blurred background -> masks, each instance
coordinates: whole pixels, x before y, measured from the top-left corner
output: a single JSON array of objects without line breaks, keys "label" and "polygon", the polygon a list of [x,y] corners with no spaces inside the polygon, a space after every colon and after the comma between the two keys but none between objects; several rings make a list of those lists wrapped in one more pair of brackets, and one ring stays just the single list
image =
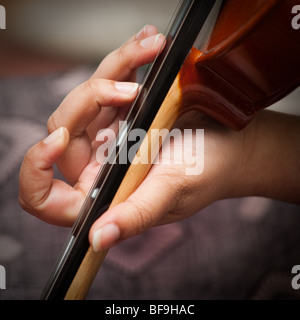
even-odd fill
[{"label": "blurred background", "polygon": [[[147,1],[128,0],[124,1],[89,0],[85,1],[81,0],[45,0],[39,1],[33,0],[20,1],[16,0],[2,1],[7,10],[7,31],[0,33],[8,45],[6,50],[18,47],[20,60],[25,52],[28,59],[28,54],[32,54],[36,57],[38,53],[42,57],[67,63],[76,62],[98,63],[104,56],[115,49],[137,32],[146,24],[153,24],[157,26],[160,32],[164,32],[173,13],[178,4],[178,0],[169,0],[161,1],[157,0]],[[15,58],[15,50],[11,58]],[[5,50],[2,45],[1,51]]]},{"label": "blurred background", "polygon": [[[26,213],[18,206],[18,172],[25,152],[35,143],[47,135],[46,124],[48,118],[68,92],[88,78],[102,59],[147,24],[155,24],[160,32],[164,32],[178,3],[178,0],[109,0],[9,0],[0,2],[6,7],[7,21],[7,30],[0,30],[0,239],[0,264],[6,268],[7,279],[6,290],[0,290],[0,299],[38,299],[50,274],[52,268],[70,230],[47,225]],[[99,274],[89,294],[88,299],[276,299],[299,298],[299,293],[291,288],[291,268],[300,262],[300,211],[298,206],[262,198],[250,198],[226,200],[215,203],[196,215],[184,221],[150,230],[139,236],[129,240],[110,251]],[[288,113],[300,114],[298,89],[271,108]]]}]

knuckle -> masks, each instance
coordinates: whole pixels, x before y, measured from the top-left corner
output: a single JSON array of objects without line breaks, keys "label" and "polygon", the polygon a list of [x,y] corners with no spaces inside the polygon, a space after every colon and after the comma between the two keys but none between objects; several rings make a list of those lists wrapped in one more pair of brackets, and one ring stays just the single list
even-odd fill
[{"label": "knuckle", "polygon": [[19,192],[18,201],[22,209],[26,211],[26,212],[33,213],[33,211],[34,211],[32,206],[31,205],[30,201],[24,199],[22,194],[20,193]]},{"label": "knuckle", "polygon": [[18,197],[18,201],[20,205],[23,210],[41,220],[45,220],[43,218],[46,212],[46,201],[48,197],[48,193],[47,193],[40,195],[39,193],[25,196],[20,192]]},{"label": "knuckle", "polygon": [[22,194],[23,193],[19,193],[18,200],[19,204],[23,210],[31,214],[39,219],[41,219],[42,212],[41,211],[40,204],[36,203],[36,201],[35,197],[27,198],[29,197],[24,198]]},{"label": "knuckle", "polygon": [[22,182],[22,175],[26,167],[27,168],[31,168],[31,170],[37,168],[39,163],[37,160],[38,148],[38,144],[37,144],[33,146],[25,153],[23,160],[20,171],[20,182]]},{"label": "knuckle", "polygon": [[[27,173],[28,175],[28,167],[32,172],[32,176],[33,178],[36,172],[39,167],[39,163],[37,161],[34,146],[25,154],[23,161],[20,171],[19,182],[19,187],[18,202],[22,209],[31,214],[38,217],[42,214],[43,208],[44,203],[48,196],[49,192],[44,190],[33,191],[29,191],[28,188],[29,179]],[[31,181],[35,180],[34,177]]]},{"label": "knuckle", "polygon": [[89,79],[83,83],[83,89],[86,90],[90,91],[92,93],[98,92],[98,88],[97,81],[96,79],[91,78]]},{"label": "knuckle", "polygon": [[35,147],[31,147],[25,155],[24,158],[23,163],[24,163],[29,167],[35,167],[36,163],[36,161],[33,155],[33,150],[34,150],[33,148]]},{"label": "knuckle", "polygon": [[137,205],[134,201],[128,200],[130,205],[130,210],[135,220],[134,223],[136,229],[135,232],[136,234],[140,234],[147,229],[152,226],[153,222],[153,215],[151,214],[153,207],[145,201],[140,201]]},{"label": "knuckle", "polygon": [[126,57],[126,49],[127,45],[125,44],[123,44],[117,51],[117,53],[120,59],[124,58],[125,55]]},{"label": "knuckle", "polygon": [[135,55],[132,55],[128,47],[131,44],[123,44],[117,51],[118,60],[123,62],[123,67],[126,71],[126,73],[130,74],[134,72],[135,70]]},{"label": "knuckle", "polygon": [[102,104],[105,104],[106,97],[102,93],[105,92],[104,87],[107,82],[107,79],[105,82],[101,79],[96,79],[90,78],[90,79],[83,83],[83,88],[82,88],[85,93],[86,99],[91,103],[87,104],[93,108],[94,105],[98,106],[99,110],[100,108],[101,110]]},{"label": "knuckle", "polygon": [[62,118],[61,120],[59,109],[57,109],[49,118],[47,122],[47,128],[49,133],[51,133],[56,130],[62,126]]}]

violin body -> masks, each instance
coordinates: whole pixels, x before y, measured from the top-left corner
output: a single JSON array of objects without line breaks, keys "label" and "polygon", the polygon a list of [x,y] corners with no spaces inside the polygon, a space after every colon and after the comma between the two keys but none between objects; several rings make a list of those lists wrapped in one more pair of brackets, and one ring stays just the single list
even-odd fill
[{"label": "violin body", "polygon": [[184,97],[184,103],[183,112],[191,108],[195,108],[234,130],[240,130],[248,124],[258,111],[269,106],[285,96],[300,84],[300,33],[291,26],[291,10],[297,1],[259,0],[248,1],[236,0],[227,0],[224,4],[208,43],[200,51],[193,48],[180,72],[180,89]]},{"label": "violin body", "polygon": [[[249,1],[239,0],[216,1],[208,0],[183,0],[180,8],[167,36],[167,45],[155,62],[147,76],[140,93],[127,118],[130,128],[142,128],[149,132],[153,129],[171,129],[177,118],[190,109],[196,109],[234,130],[240,130],[246,126],[260,109],[266,108],[298,86],[300,81],[300,52],[299,33],[291,27],[291,10],[296,1],[288,0],[253,0]],[[88,232],[93,223],[106,209],[126,200],[129,195],[136,190],[150,169],[152,163],[125,166],[109,160],[110,164],[104,164],[97,177],[55,267],[41,298],[44,299],[84,299],[94,278],[104,259],[107,252],[94,253],[88,243]],[[212,31],[205,41],[196,34],[206,30],[206,23]],[[159,150],[159,146],[142,142],[140,148],[154,148]],[[122,145],[119,140],[115,142],[117,150],[122,150]],[[214,11],[215,17],[210,16]]]}]

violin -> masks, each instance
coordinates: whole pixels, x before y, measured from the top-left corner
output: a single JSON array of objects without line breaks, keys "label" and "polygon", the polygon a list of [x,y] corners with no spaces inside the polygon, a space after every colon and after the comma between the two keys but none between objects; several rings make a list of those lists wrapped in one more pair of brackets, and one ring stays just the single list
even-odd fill
[{"label": "violin", "polygon": [[[103,164],[86,199],[43,292],[40,299],[53,300],[65,299],[69,300],[84,299],[108,251],[95,253],[89,245],[88,234],[92,225],[108,208],[124,201],[134,192],[150,170],[151,165],[143,162],[134,165],[119,163],[120,155],[130,149],[133,143],[128,138],[128,134],[137,127],[149,133],[153,129],[171,129],[176,120],[184,113],[192,109],[196,109],[233,130],[242,130],[255,116],[260,110],[269,106],[286,95],[300,84],[300,49],[299,32],[291,27],[292,9],[296,4],[294,0],[182,0],[179,5],[169,27],[164,48],[150,67],[145,77],[139,94],[131,108],[115,142],[112,158]],[[139,149],[136,156],[145,148],[159,150],[162,142],[157,146],[147,142],[147,136],[139,145]]]}]

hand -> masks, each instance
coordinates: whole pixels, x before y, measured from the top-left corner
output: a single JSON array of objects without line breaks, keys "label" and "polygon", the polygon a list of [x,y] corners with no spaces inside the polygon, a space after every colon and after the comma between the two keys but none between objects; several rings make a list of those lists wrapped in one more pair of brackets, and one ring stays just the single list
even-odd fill
[{"label": "hand", "polygon": [[[90,231],[89,239],[95,251],[100,251],[118,243],[125,239],[141,233],[151,227],[181,220],[194,214],[218,199],[229,197],[240,192],[238,182],[243,174],[240,170],[247,159],[247,154],[242,152],[244,139],[244,133],[236,133],[196,112],[188,112],[175,123],[174,127],[182,132],[170,141],[171,152],[166,148],[162,148],[159,158],[165,160],[153,164],[147,176],[135,192],[131,194],[126,201],[113,207],[106,212],[95,222]],[[204,148],[204,154],[196,152],[196,142],[201,143],[195,136],[198,128],[203,128],[205,137]],[[195,155],[199,157],[198,162],[201,168],[201,161],[205,155],[203,172],[200,167],[197,174],[193,175],[187,174],[187,168],[191,169],[195,160]],[[177,157],[178,163],[174,163],[174,151],[183,149],[183,145],[192,146],[193,152],[189,151],[181,159]]]},{"label": "hand", "polygon": [[[195,112],[188,113],[177,121],[176,127],[182,130],[189,128],[194,129],[185,142],[194,140],[195,129],[204,129],[204,171],[197,175],[186,175],[184,162],[180,165],[170,165],[154,164],[146,178],[135,192],[124,202],[110,209],[97,220],[90,230],[89,239],[95,251],[110,247],[153,226],[177,221],[192,215],[216,200],[227,198],[254,195],[274,197],[290,201],[299,199],[299,172],[292,169],[297,168],[300,151],[297,143],[299,135],[299,118],[291,117],[263,111],[242,132],[234,132]],[[20,203],[25,210],[50,223],[61,225],[72,225],[93,182],[100,166],[96,159],[96,151],[99,145],[96,140],[96,133],[103,128],[117,129],[119,120],[123,119],[138,90],[136,84],[126,81],[133,81],[138,67],[153,60],[162,45],[163,35],[158,36],[155,27],[148,26],[103,61],[91,79],[70,93],[50,118],[48,124],[50,136],[31,148],[26,155],[20,173]],[[54,179],[52,167],[55,162],[70,184]],[[173,145],[182,144],[182,140],[174,138]],[[160,157],[169,157],[170,155],[162,153]],[[278,157],[279,152],[285,156]],[[287,167],[285,160],[290,161]],[[284,190],[279,183],[285,185]]]},{"label": "hand", "polygon": [[[48,223],[65,226],[72,225],[99,170],[100,166],[96,159],[96,151],[99,145],[96,140],[96,134],[100,129],[109,128],[117,131],[119,120],[123,119],[128,110],[128,106],[136,97],[138,88],[134,81],[137,68],[155,58],[164,40],[163,35],[157,35],[157,30],[152,26],[147,26],[117,50],[106,57],[92,77],[69,94],[50,118],[48,122],[49,137],[33,146],[26,154],[20,171],[20,189],[19,200],[22,208]],[[90,233],[90,241],[95,250],[106,248],[124,239],[139,233],[155,225],[173,222],[193,214],[215,200],[224,196],[225,187],[222,182],[228,180],[228,173],[233,171],[233,159],[239,145],[237,135],[226,128],[196,114],[189,113],[176,122],[177,128],[184,129],[210,128],[210,134],[205,133],[205,170],[201,175],[187,176],[185,172],[185,165],[169,165],[155,164],[141,186],[132,194],[128,200],[105,213],[93,226]],[[69,183],[53,179],[53,166],[55,162],[59,169]],[[191,142],[194,138],[194,133],[187,137]],[[171,155],[161,154],[165,158]],[[176,139],[175,144],[182,143]],[[215,157],[219,153],[223,157]]]},{"label": "hand", "polygon": [[[300,126],[300,117],[287,115],[269,111],[261,111],[246,128],[239,132],[234,132],[196,112],[191,112],[186,114],[178,120],[175,126],[181,129],[193,129],[193,133],[184,138],[184,143],[188,142],[189,146],[195,143],[195,129],[204,128],[204,171],[197,175],[186,175],[186,163],[169,165],[154,164],[146,178],[134,193],[124,202],[110,209],[97,220],[92,227],[89,236],[89,240],[96,252],[109,247],[127,238],[136,235],[153,226],[174,222],[188,217],[204,208],[213,202],[221,199],[248,196],[263,196],[296,203],[300,203],[300,173],[299,166],[300,150],[299,146]],[[180,135],[173,140],[172,146],[181,145],[183,141]],[[164,149],[160,156],[168,160],[172,152],[164,154]],[[190,159],[185,159],[187,163],[191,163]]]},{"label": "hand", "polygon": [[[48,223],[66,226],[72,225],[79,211],[101,165],[96,160],[96,152],[98,145],[95,140],[97,131],[105,127],[117,130],[119,120],[123,119],[128,110],[128,106],[133,102],[138,92],[138,84],[134,83],[137,68],[153,61],[164,42],[164,37],[158,33],[154,26],[147,26],[118,49],[107,56],[102,62],[92,77],[69,94],[50,118],[48,122],[48,130],[51,135],[31,148],[26,154],[20,171],[19,202],[24,209]],[[55,162],[69,184],[53,178],[53,166]]]}]

